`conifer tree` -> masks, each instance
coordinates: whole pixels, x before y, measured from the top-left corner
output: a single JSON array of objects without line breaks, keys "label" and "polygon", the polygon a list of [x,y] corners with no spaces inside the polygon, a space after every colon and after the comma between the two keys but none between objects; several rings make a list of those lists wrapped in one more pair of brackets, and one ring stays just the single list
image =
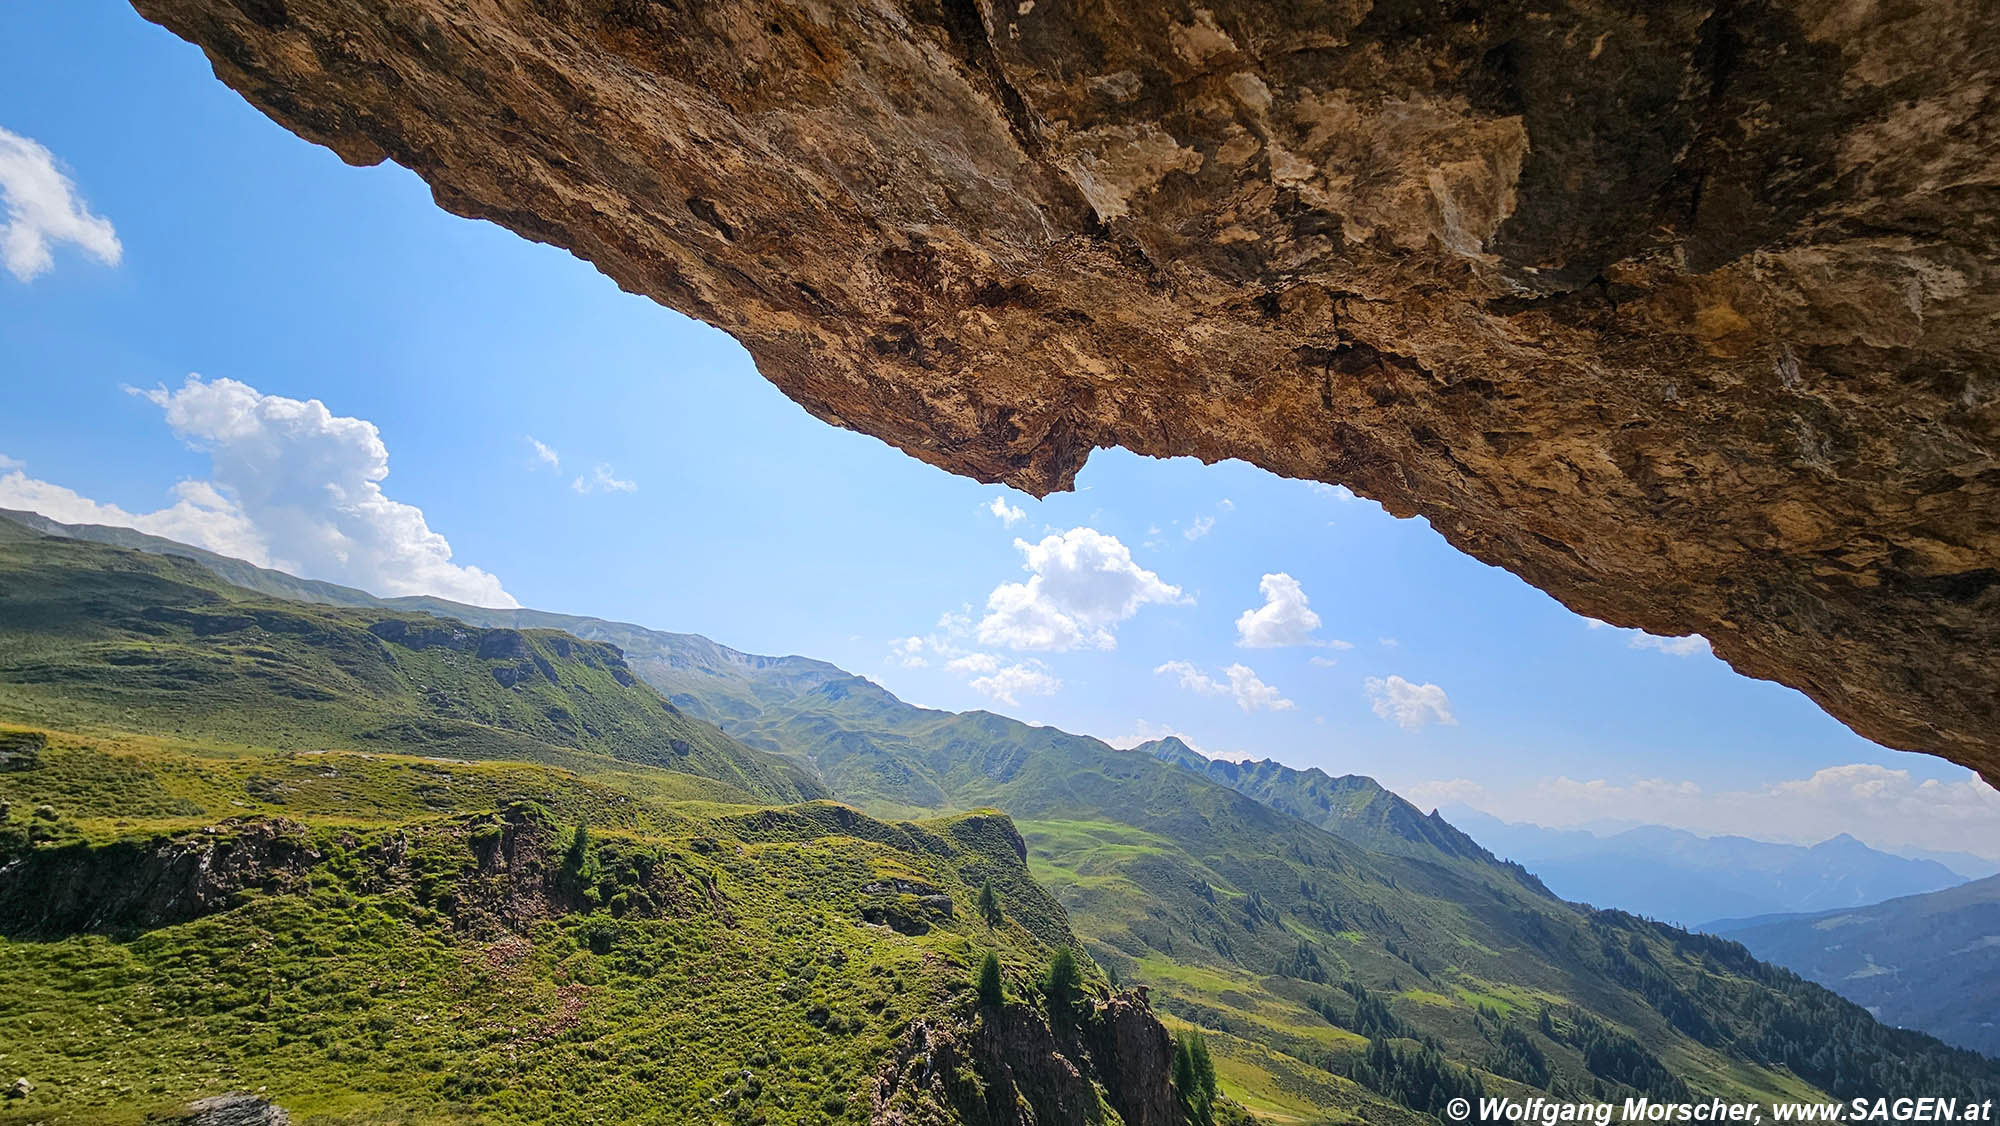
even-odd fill
[{"label": "conifer tree", "polygon": [[998,1008],[1004,1003],[1004,988],[1000,964],[996,954],[989,951],[982,961],[977,980],[977,988],[980,1006],[987,1008]]}]

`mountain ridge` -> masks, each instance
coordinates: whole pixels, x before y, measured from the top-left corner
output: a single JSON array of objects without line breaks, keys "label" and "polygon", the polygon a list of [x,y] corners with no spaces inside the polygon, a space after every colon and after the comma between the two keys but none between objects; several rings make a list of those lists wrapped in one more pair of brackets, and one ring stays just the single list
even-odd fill
[{"label": "mountain ridge", "polygon": [[1395,1104],[1433,1114],[1451,1091],[1650,1092],[1661,1098],[1682,1089],[1770,1100],[1895,1089],[1949,1075],[2000,1088],[2000,1073],[1918,1035],[1884,1028],[1832,993],[1753,960],[1738,946],[1616,912],[1585,909],[1533,890],[1499,863],[1420,846],[1424,827],[1443,835],[1438,822],[1390,795],[1365,801],[1405,831],[1411,855],[1372,850],[1179,764],[989,712],[946,713],[907,705],[877,684],[808,658],[758,658],[699,637],[534,611],[454,607],[481,629],[564,622],[623,647],[630,668],[691,718],[712,720],[736,741],[809,765],[838,797],[876,818],[938,817],[997,807],[1019,826],[1035,881],[1046,885],[1092,959],[1123,980],[1149,986],[1172,1027],[1206,1029],[1226,1090],[1253,1110],[1310,1122],[1384,1112]]},{"label": "mountain ridge", "polygon": [[[837,1122],[1052,1123],[1180,1126],[1168,1032],[1143,1003],[1113,992],[1080,951],[1066,912],[1031,876],[1019,830],[994,809],[892,823],[825,800],[816,779],[680,712],[628,671],[614,646],[537,628],[483,628],[433,614],[288,601],[229,585],[196,560],[49,536],[0,520],[0,1033],[10,1073],[31,1078],[0,1104],[0,1123],[182,1121],[200,1100],[232,1091],[308,1122],[620,1121],[670,1126],[700,1120],[819,1126]],[[997,967],[997,989],[974,990],[983,957]]]},{"label": "mountain ridge", "polygon": [[1210,759],[1174,736],[1139,744],[1134,750],[1206,775],[1250,797],[1368,848],[1427,860],[1437,855],[1503,870],[1535,893],[1552,895],[1535,876],[1519,866],[1507,864],[1435,811],[1427,814],[1371,777],[1353,774],[1334,776],[1317,767],[1298,769],[1269,758],[1258,760]]},{"label": "mountain ridge", "polygon": [[1886,1023],[1921,1029],[1952,1043],[2000,1058],[2000,935],[2000,875],[1932,892],[1898,897],[1864,907],[1715,922],[1715,933],[1741,943],[1762,959],[1782,965],[1859,1003]]},{"label": "mountain ridge", "polygon": [[1449,810],[1452,821],[1535,873],[1558,894],[1579,901],[1614,907],[1699,928],[1710,920],[1857,907],[1901,895],[1938,890],[1964,882],[1963,877],[1935,861],[1910,859],[1869,847],[1845,832],[1810,846],[1782,844],[1733,835],[1706,836],[1663,826],[1640,825],[1605,834],[1505,822],[1461,805]]}]

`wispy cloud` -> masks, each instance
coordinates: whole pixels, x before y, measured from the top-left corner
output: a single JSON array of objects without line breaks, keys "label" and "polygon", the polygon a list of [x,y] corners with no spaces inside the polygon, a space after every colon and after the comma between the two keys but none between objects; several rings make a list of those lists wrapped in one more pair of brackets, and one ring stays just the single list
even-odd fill
[{"label": "wispy cloud", "polygon": [[1040,661],[1029,659],[1024,661],[1008,664],[995,663],[986,674],[971,679],[968,683],[971,688],[1007,705],[1019,706],[1021,696],[1049,696],[1061,690],[1063,682],[1051,673]]},{"label": "wispy cloud", "polygon": [[983,506],[986,511],[1001,521],[1005,527],[1011,527],[1026,517],[1025,511],[1017,505],[1010,504],[1004,494],[996,494],[987,505]]},{"label": "wispy cloud", "polygon": [[1617,627],[1594,618],[1584,618],[1588,629],[1601,630],[1626,637],[1628,648],[1652,650],[1683,658],[1698,655],[1709,655],[1713,652],[1706,638],[1698,634],[1682,636],[1663,636],[1651,634],[1640,630]]},{"label": "wispy cloud", "polygon": [[529,434],[526,438],[532,449],[537,462],[545,465],[552,470],[560,471],[560,456],[554,449]]},{"label": "wispy cloud", "polygon": [[1155,675],[1172,675],[1182,689],[1199,695],[1228,696],[1245,712],[1262,710],[1281,711],[1294,709],[1295,704],[1274,687],[1262,681],[1252,669],[1240,663],[1231,665],[1222,670],[1224,679],[1218,680],[1189,662],[1176,660],[1163,663],[1154,669]]},{"label": "wispy cloud", "polygon": [[122,260],[122,245],[110,221],[91,212],[70,178],[60,170],[51,151],[34,140],[0,128],[0,198],[4,198],[7,215],[5,226],[0,228],[0,258],[18,281],[28,282],[48,271],[54,265],[53,246],[72,244],[104,264],[115,266]]},{"label": "wispy cloud", "polygon": [[1343,503],[1355,501],[1360,498],[1344,485],[1331,485],[1320,482],[1307,482],[1307,488],[1315,494],[1328,497]]},{"label": "wispy cloud", "polygon": [[582,495],[613,492],[628,493],[635,492],[638,486],[633,481],[618,478],[610,463],[598,462],[588,476],[578,476],[570,483],[573,490]]}]

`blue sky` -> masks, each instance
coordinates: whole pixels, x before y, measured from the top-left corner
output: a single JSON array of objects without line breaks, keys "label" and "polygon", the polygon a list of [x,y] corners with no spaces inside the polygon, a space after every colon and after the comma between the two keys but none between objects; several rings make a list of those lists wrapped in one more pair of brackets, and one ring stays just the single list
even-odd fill
[{"label": "blue sky", "polygon": [[[287,134],[214,81],[199,53],[110,0],[0,8],[0,172],[12,168],[9,224],[53,237],[46,267],[10,253],[0,297],[0,506],[36,499],[61,519],[117,507],[147,526],[391,594],[417,587],[703,633],[742,649],[828,658],[925,705],[996,710],[1116,740],[1177,731],[1205,750],[1372,774],[1427,804],[1455,800],[1547,825],[1641,820],[1810,841],[1844,829],[1881,846],[1959,847],[2000,836],[2000,798],[1953,765],[1864,742],[1790,690],[1737,677],[1718,660],[1592,625],[1511,576],[1455,553],[1421,521],[1396,521],[1368,502],[1250,469],[1098,452],[1072,493],[1039,500],[935,471],[873,439],[824,426],[769,387],[729,337],[619,290],[569,254],[442,213],[417,178],[393,166],[358,170]],[[28,195],[56,190],[34,166],[44,151],[68,184],[54,221],[21,216]],[[1306,632],[1299,593],[1320,625]]]}]

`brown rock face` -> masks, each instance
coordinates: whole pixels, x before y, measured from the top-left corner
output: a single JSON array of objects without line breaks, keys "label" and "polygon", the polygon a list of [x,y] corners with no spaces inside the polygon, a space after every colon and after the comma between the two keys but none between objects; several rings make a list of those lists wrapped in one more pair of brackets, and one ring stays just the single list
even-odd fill
[{"label": "brown rock face", "polygon": [[773,382],[821,418],[879,436],[936,466],[1038,492],[1066,487],[1094,447],[1249,461],[1283,475],[1344,483],[1593,616],[1665,634],[1700,632],[1741,672],[1793,684],[1870,738],[2000,772],[2000,26],[1983,0],[1429,2],[1369,0],[851,0],[133,0],[139,11],[203,47],[220,78],[290,129],[360,164],[392,158],[429,180],[441,205],[574,250],[625,286],[732,332]]},{"label": "brown rock face", "polygon": [[1040,1011],[1020,1004],[980,1012],[972,1024],[917,1021],[880,1068],[871,1101],[871,1122],[878,1126],[1097,1126],[1113,1121],[1129,1126],[1178,1126],[1186,1121],[1170,1081],[1173,1046],[1164,1027],[1145,1004],[1125,995],[1091,1005],[1076,1027],[1054,1030]]}]

